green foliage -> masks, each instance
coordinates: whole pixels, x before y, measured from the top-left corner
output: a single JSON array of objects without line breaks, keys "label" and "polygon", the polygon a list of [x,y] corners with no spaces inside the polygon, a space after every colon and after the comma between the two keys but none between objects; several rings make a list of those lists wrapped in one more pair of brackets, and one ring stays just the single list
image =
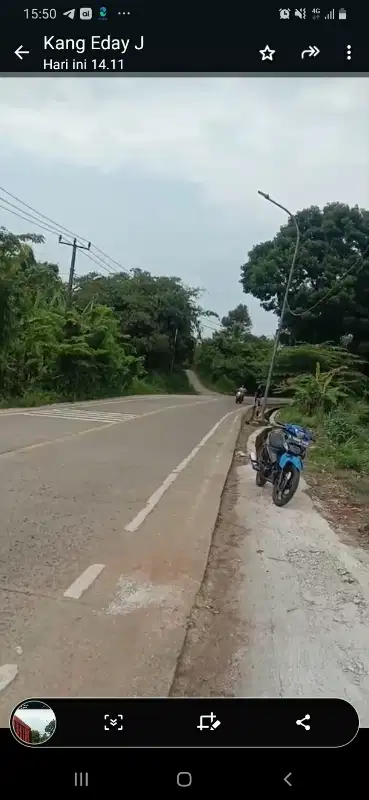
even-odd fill
[{"label": "green foliage", "polygon": [[304,373],[314,373],[318,363],[322,372],[344,368],[342,380],[348,392],[362,394],[368,386],[368,381],[365,375],[361,372],[363,360],[342,346],[334,346],[328,343],[317,345],[304,343],[294,346],[281,346],[277,354],[274,372],[274,383],[279,384],[278,389],[280,393],[287,396],[291,394],[292,385],[289,379]]},{"label": "green foliage", "polygon": [[348,396],[348,392],[344,387],[342,377],[342,373],[346,370],[343,366],[332,369],[328,372],[321,372],[319,361],[316,365],[315,374],[304,374],[288,379],[288,386],[294,390],[294,398],[296,405],[309,415],[316,414],[324,412],[337,405],[341,401]]},{"label": "green foliage", "polygon": [[[369,352],[369,295],[367,289],[369,281],[369,211],[337,202],[326,205],[322,210],[314,206],[300,211],[296,215],[301,233],[301,244],[288,298],[289,305],[284,322],[284,340],[291,344],[301,341],[308,341],[316,344],[328,341],[339,346],[343,337],[350,335],[350,350],[368,358]],[[250,293],[259,299],[263,308],[280,313],[283,298],[296,240],[296,232],[292,219],[287,224],[283,225],[274,239],[255,246],[249,253],[247,262],[241,267],[241,282],[246,293]]]},{"label": "green foliage", "polygon": [[225,393],[233,393],[243,382],[250,393],[254,391],[258,383],[266,377],[272,346],[272,342],[265,337],[255,337],[250,333],[251,321],[247,307],[240,304],[236,309],[229,311],[227,316],[222,319],[222,329],[198,344],[195,354],[195,368],[205,384]]},{"label": "green foliage", "polygon": [[241,337],[246,334],[251,332],[252,322],[247,306],[243,304],[239,304],[235,309],[229,311],[227,315],[222,318],[221,322],[224,329],[228,332],[235,336]]},{"label": "green foliage", "polygon": [[203,312],[198,303],[200,290],[184,286],[179,278],[162,276],[156,277],[147,272],[136,269],[131,275],[121,274],[110,276],[97,276],[95,272],[77,279],[75,297],[77,306],[82,309],[92,302],[108,306],[113,310],[119,320],[120,335],[127,337],[138,356],[143,358],[144,367],[149,372],[157,370],[167,372],[172,369],[173,357],[176,365],[183,366],[192,364],[195,345],[194,335],[200,332],[200,316]]},{"label": "green foliage", "polygon": [[187,376],[183,369],[178,369],[169,374],[157,372],[150,373],[148,377],[141,378],[134,377],[129,390],[129,394],[176,394],[194,394],[194,391],[188,380]]},{"label": "green foliage", "polygon": [[278,412],[278,421],[295,422],[313,430],[316,435],[316,441],[310,451],[308,462],[309,467],[321,471],[349,470],[366,475],[369,469],[369,407],[363,402],[358,402],[351,399],[339,404],[326,413],[320,413],[310,416],[298,406],[295,398],[296,405],[285,407]]},{"label": "green foliage", "polygon": [[102,277],[94,273],[77,279],[72,307],[68,301],[67,288],[59,276],[57,265],[36,262],[31,245],[41,242],[43,238],[27,234],[17,237],[0,227],[0,404],[29,406],[62,400],[84,399],[113,396],[132,392],[135,386],[141,392],[192,392],[183,369],[192,362],[195,345],[195,334],[199,332],[202,310],[198,304],[199,291],[183,285],[178,278],[156,277],[136,269],[132,275],[117,275]]}]

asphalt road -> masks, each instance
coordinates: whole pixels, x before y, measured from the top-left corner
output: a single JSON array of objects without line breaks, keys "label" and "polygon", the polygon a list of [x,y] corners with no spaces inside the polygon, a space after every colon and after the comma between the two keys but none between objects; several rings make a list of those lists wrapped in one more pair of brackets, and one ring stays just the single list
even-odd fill
[{"label": "asphalt road", "polygon": [[234,399],[207,395],[132,398],[0,413],[0,725],[6,725],[12,708],[23,699],[33,696],[113,696],[158,695],[168,693],[178,653],[183,641],[187,616],[205,568],[211,534],[238,432],[242,408],[235,407]]}]

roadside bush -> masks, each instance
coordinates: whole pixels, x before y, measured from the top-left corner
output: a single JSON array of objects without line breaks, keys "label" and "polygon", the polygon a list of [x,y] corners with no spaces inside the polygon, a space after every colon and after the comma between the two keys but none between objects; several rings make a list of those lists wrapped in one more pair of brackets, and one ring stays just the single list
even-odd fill
[{"label": "roadside bush", "polygon": [[336,445],[344,445],[356,438],[358,431],[358,418],[354,411],[340,407],[325,415],[323,419],[323,430],[329,440]]},{"label": "roadside bush", "polygon": [[363,402],[356,403],[352,402],[348,405],[339,405],[328,413],[310,416],[305,413],[296,405],[285,407],[279,411],[278,421],[295,422],[313,430],[316,435],[316,440],[310,451],[308,462],[310,467],[325,471],[348,470],[363,474],[369,472],[369,432],[366,426],[369,418],[369,407]]}]

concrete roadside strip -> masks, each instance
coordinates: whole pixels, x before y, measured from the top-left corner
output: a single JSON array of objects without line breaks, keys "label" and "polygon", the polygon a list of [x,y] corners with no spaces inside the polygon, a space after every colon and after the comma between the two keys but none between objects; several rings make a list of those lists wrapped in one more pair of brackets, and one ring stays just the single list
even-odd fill
[{"label": "concrete roadside strip", "polygon": [[205,577],[192,614],[187,637],[172,692],[173,696],[310,697],[340,697],[349,701],[357,710],[362,728],[369,725],[369,650],[367,633],[369,621],[369,556],[367,551],[346,539],[324,518],[324,508],[316,505],[307,492],[307,485],[302,477],[294,499],[285,508],[277,508],[272,502],[270,486],[256,487],[254,472],[246,457],[255,449],[255,441],[267,429],[244,426],[238,444],[238,449],[225,489]]}]

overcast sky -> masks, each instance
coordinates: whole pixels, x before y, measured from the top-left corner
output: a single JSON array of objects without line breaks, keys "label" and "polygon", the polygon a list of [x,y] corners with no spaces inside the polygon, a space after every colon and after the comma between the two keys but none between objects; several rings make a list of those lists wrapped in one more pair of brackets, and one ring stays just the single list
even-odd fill
[{"label": "overcast sky", "polygon": [[[247,300],[256,334],[273,334],[276,317],[263,311],[257,301],[242,294],[239,269],[253,245],[273,236],[286,220],[284,214],[258,196],[256,190],[261,189],[292,210],[336,200],[369,208],[369,79],[365,78],[97,78],[0,78],[0,184],[32,206],[92,241],[127,268],[139,267],[157,274],[177,275],[187,283],[206,288],[203,305],[221,314]],[[64,277],[67,273],[71,248],[58,246],[57,239],[49,236],[39,255],[58,262]],[[0,222],[17,233],[35,228],[0,209]],[[79,275],[95,267],[79,254],[76,268]]]}]

